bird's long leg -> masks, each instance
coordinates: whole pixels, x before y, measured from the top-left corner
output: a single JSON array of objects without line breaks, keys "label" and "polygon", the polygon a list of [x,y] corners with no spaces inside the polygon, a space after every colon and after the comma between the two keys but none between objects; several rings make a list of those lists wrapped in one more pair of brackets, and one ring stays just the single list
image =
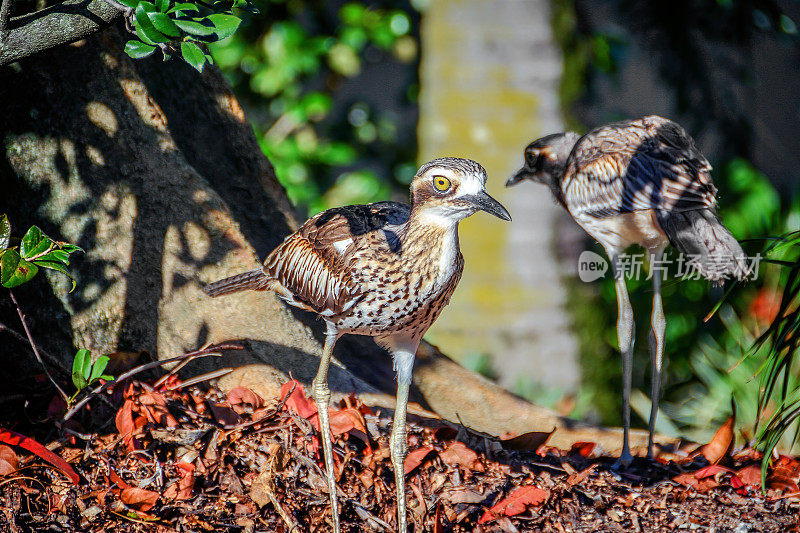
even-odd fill
[{"label": "bird's long leg", "polygon": [[623,423],[624,429],[622,454],[615,464],[615,468],[628,466],[633,458],[630,452],[629,440],[630,418],[630,397],[632,373],[632,362],[634,339],[634,320],[632,307],[629,298],[624,274],[618,262],[620,258],[615,254],[609,253],[615,278],[615,286],[618,308],[617,333],[622,362],[623,378]]},{"label": "bird's long leg", "polygon": [[[663,310],[661,294],[661,271],[652,271],[653,265],[651,262],[651,271],[653,275],[653,284],[654,292],[651,319],[651,329],[649,338],[652,379],[651,388],[651,410],[649,419],[648,458],[652,458],[653,437],[659,402],[659,394],[664,345],[664,339],[666,322]],[[663,249],[657,251],[652,258],[653,263],[661,260]]]},{"label": "bird's long leg", "polygon": [[324,347],[317,373],[312,385],[313,392],[318,411],[323,448],[323,453],[326,471],[333,523],[333,533],[340,533],[338,502],[333,460],[332,443],[328,408],[331,395],[327,382],[327,373],[334,346],[339,335],[330,327],[327,333]]},{"label": "bird's long leg", "polygon": [[407,449],[406,420],[406,413],[414,359],[419,340],[407,340],[394,343],[393,355],[398,381],[396,406],[390,442],[390,451],[395,475],[398,517],[398,533],[407,533],[407,527],[404,461]]}]

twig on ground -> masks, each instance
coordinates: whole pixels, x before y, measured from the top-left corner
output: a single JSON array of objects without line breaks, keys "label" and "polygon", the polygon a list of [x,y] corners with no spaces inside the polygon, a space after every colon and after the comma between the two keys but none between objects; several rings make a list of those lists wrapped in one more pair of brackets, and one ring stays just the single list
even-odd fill
[{"label": "twig on ground", "polygon": [[44,363],[36,345],[33,339],[25,319],[25,315],[20,306],[12,291],[9,288],[8,292],[15,306],[31,347],[37,360],[38,360],[44,370],[46,375],[66,403],[69,397],[61,387],[57,383]]},{"label": "twig on ground", "polygon": [[175,387],[170,387],[170,390],[177,390],[195,385],[201,382],[221,377],[233,372],[234,368],[223,368],[218,370],[214,371],[191,378],[181,383]]},{"label": "twig on ground", "polygon": [[216,345],[204,345],[201,349],[185,354],[186,359],[183,360],[173,368],[165,375],[158,379],[153,385],[153,387],[157,388],[163,384],[169,377],[176,374],[184,367],[195,358],[203,355],[212,350],[215,352],[227,349],[236,350],[242,350],[244,347],[238,344],[226,343]]}]

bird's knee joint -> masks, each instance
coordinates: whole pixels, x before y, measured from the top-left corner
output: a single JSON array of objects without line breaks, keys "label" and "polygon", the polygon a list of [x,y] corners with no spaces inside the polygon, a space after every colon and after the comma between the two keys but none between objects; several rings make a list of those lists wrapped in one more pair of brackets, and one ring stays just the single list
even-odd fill
[{"label": "bird's knee joint", "polygon": [[318,402],[327,404],[331,397],[331,393],[329,388],[325,382],[317,382],[315,381],[312,386],[315,401]]}]

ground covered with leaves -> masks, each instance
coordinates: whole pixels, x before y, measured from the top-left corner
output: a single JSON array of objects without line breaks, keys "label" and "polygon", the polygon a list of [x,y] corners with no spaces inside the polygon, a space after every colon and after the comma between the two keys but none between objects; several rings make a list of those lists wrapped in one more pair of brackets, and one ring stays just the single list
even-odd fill
[{"label": "ground covered with leaves", "polygon": [[[65,409],[58,401],[50,402],[48,413],[31,411],[34,401],[28,401],[24,417],[6,408],[0,419],[0,531],[228,531],[329,532],[330,512],[318,434],[317,410],[297,381],[285,383],[280,398],[264,400],[248,389],[237,388],[226,394],[215,388],[200,388],[173,375],[149,383],[129,379],[106,387],[67,422],[55,424]],[[409,454],[405,464],[409,501],[409,520],[419,532],[598,531],[798,531],[800,522],[800,460],[780,455],[768,472],[766,493],[761,491],[760,454],[750,448],[732,450],[733,419],[720,429],[711,443],[662,454],[657,460],[638,459],[622,476],[610,470],[613,458],[601,455],[592,442],[577,443],[568,451],[547,446],[547,434],[534,433],[501,440],[444,421],[410,417]],[[343,532],[394,531],[396,506],[388,440],[392,413],[368,407],[353,396],[332,407],[331,415]],[[39,428],[50,427],[50,437]]]}]

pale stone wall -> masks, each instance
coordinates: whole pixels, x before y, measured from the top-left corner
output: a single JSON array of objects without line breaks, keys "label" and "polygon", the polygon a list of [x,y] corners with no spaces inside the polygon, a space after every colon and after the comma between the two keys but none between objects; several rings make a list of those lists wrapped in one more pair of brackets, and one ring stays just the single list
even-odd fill
[{"label": "pale stone wall", "polygon": [[527,183],[505,190],[504,181],[522,163],[522,149],[532,138],[563,130],[557,92],[562,62],[550,28],[550,4],[547,0],[433,0],[423,14],[419,141],[421,161],[442,156],[472,157],[484,165],[489,173],[488,190],[510,210],[514,220],[510,224],[485,214],[476,214],[461,225],[461,245],[466,264],[463,278],[449,306],[426,337],[445,352],[461,360],[473,353],[490,354],[502,385],[514,389],[519,379],[527,379],[568,392],[576,391],[580,376],[577,359],[577,343],[569,328],[569,319],[564,309],[565,293],[552,243],[560,211],[544,187]]}]

